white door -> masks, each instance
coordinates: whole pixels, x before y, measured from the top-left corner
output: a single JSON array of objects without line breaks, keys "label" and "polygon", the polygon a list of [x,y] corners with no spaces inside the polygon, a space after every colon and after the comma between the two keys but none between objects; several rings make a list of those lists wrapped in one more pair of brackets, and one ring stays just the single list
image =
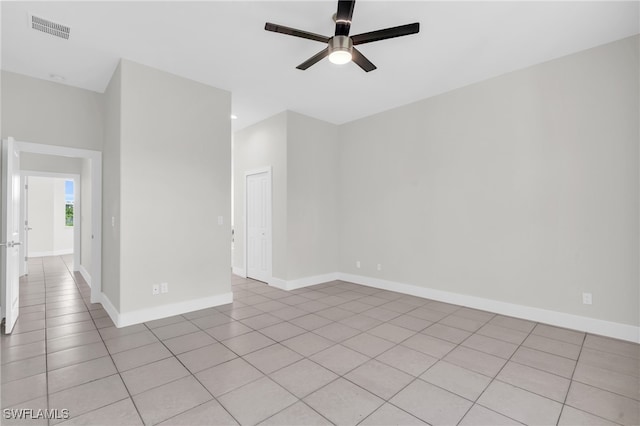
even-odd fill
[{"label": "white door", "polygon": [[246,264],[246,272],[248,277],[265,282],[269,282],[272,276],[271,267],[271,175],[270,171],[258,172],[260,173],[247,174],[246,179]]},{"label": "white door", "polygon": [[19,161],[19,153],[16,149],[13,137],[2,141],[2,230],[1,243],[3,273],[1,277],[2,285],[3,314],[5,318],[5,333],[11,333],[18,317],[19,303],[19,276],[20,242],[20,189],[21,183]]}]

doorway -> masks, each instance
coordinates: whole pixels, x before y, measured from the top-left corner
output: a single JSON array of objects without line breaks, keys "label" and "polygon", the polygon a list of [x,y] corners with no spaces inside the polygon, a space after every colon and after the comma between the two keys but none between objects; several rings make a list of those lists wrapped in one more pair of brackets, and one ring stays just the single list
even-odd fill
[{"label": "doorway", "polygon": [[[20,153],[27,153],[81,159],[86,166],[86,171],[84,168],[75,189],[78,199],[82,198],[85,207],[82,212],[79,207],[74,207],[74,219],[82,231],[75,233],[74,246],[87,248],[87,259],[75,258],[81,255],[80,250],[74,250],[74,268],[80,272],[91,287],[91,303],[101,303],[102,219],[102,153],[98,151],[18,141],[15,141],[15,149]],[[81,266],[87,264],[86,268]]]},{"label": "doorway", "polygon": [[49,256],[72,255],[74,271],[79,271],[81,266],[81,229],[82,201],[80,197],[80,175],[72,174],[34,171],[22,169],[21,173],[24,184],[23,200],[21,211],[21,221],[24,225],[21,250],[21,276],[29,274],[27,258]]},{"label": "doorway", "polygon": [[272,278],[272,191],[271,167],[253,171],[245,172],[245,234],[246,238],[245,247],[246,277],[269,283]]}]

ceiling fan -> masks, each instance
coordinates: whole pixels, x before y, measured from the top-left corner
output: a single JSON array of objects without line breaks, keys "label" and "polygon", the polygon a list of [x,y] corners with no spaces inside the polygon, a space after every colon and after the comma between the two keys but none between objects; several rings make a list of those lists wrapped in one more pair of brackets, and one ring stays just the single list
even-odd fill
[{"label": "ceiling fan", "polygon": [[339,0],[337,11],[334,16],[335,24],[335,36],[329,37],[268,22],[265,25],[265,30],[326,43],[327,47],[295,68],[305,70],[327,56],[332,63],[341,64],[353,61],[365,71],[369,72],[378,68],[353,46],[418,33],[419,29],[419,23],[415,23],[349,36],[350,27],[355,4],[355,0],[349,1]]}]

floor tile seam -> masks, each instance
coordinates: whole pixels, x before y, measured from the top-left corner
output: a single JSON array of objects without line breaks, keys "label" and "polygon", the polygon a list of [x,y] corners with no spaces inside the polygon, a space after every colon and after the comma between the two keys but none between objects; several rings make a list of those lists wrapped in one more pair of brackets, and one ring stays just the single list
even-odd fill
[{"label": "floor tile seam", "polygon": [[[479,401],[482,396],[491,385],[495,382],[497,377],[511,360],[512,359],[514,354],[522,347],[522,342],[513,352],[511,356],[506,361],[499,370],[491,379],[490,381],[485,387],[479,394],[477,398],[475,399],[474,404],[478,404],[478,401]],[[474,406],[472,405],[467,411],[461,419],[465,417],[471,409]],[[531,334],[534,329],[535,329],[535,325],[527,335],[527,339]],[[560,412],[556,421],[556,426],[561,414],[561,412]],[[505,414],[498,412],[500,414],[510,418],[510,417]],[[479,404],[485,408],[489,408],[481,404]],[[519,422],[517,423],[523,423],[521,422],[517,421]],[[538,324],[537,322],[536,325]],[[568,389],[567,392],[568,394]],[[496,410],[491,410],[494,411]]]},{"label": "floor tile seam", "polygon": [[[527,349],[534,350],[545,353],[546,354],[552,355],[566,359],[577,363],[577,358],[575,359],[552,352],[538,348],[526,345],[524,340],[522,343],[518,344],[518,348],[517,347],[516,351],[521,347],[523,347]],[[491,336],[487,336],[485,337],[489,337]]]},{"label": "floor tile seam", "polygon": [[[52,395],[84,385],[85,385],[107,378],[120,374],[114,364],[114,372],[108,374],[104,376],[95,378],[68,386],[63,388],[58,389],[50,393],[48,387],[46,391]],[[106,358],[107,355],[104,356],[99,358]],[[56,371],[55,369],[51,371]],[[47,376],[48,374],[50,372],[47,372]]]},{"label": "floor tile seam", "polygon": [[[40,394],[34,397],[30,397],[27,399],[12,403],[7,406],[2,406],[2,409],[12,408],[10,406],[19,406],[19,405],[30,401],[36,399],[46,397],[47,401],[47,408],[48,406],[48,399],[49,395],[48,392],[48,388],[46,385],[46,372],[42,372],[32,376],[24,378],[26,379],[39,375],[44,375],[45,377],[45,392],[44,394]],[[3,387],[9,383],[11,382],[7,382],[7,383],[2,384]],[[22,380],[20,379],[16,380],[13,381],[15,381]]]},{"label": "floor tile seam", "polygon": [[[482,325],[473,331],[466,329],[453,325],[442,323],[442,321],[443,321],[450,317],[454,315],[454,313],[451,314],[446,316],[435,322],[435,324],[440,324],[440,325],[458,329],[472,334],[476,334],[478,330],[480,330],[483,326],[487,324],[487,322],[482,323]],[[460,317],[458,318],[462,318],[466,319],[468,318]],[[469,320],[472,321],[477,321],[475,320]]]},{"label": "floor tile seam", "polygon": [[556,425],[558,425],[561,416],[567,401],[569,393],[573,385],[575,373],[577,369],[578,363],[584,347],[584,343],[586,340],[586,333],[585,333],[582,340],[582,344],[580,346],[580,350],[577,357],[575,361],[575,365],[573,367],[568,388],[562,405],[560,415],[557,420]]},{"label": "floor tile seam", "polygon": [[[574,367],[570,381],[570,385],[565,396],[561,413],[561,415],[565,405],[568,405],[567,403],[568,395],[574,382],[583,384],[583,385],[592,387],[600,390],[606,392],[625,398],[633,400],[637,402],[639,401],[638,399],[629,397],[606,389],[602,389],[601,387],[590,384],[585,383],[579,380],[575,380],[574,378],[577,368],[580,357],[584,348],[584,343],[586,340],[586,332],[585,334],[582,346]],[[590,412],[586,412],[598,417],[603,418],[602,416]],[[583,410],[569,405],[573,408],[581,411],[585,411]],[[605,418],[607,421],[613,421],[611,420]]]},{"label": "floor tile seam", "polygon": [[[47,347],[47,355],[57,353],[66,350],[81,347],[89,344],[96,343],[103,339],[101,337],[100,335],[100,340],[96,340],[96,341],[74,344],[71,346],[61,349],[49,352]],[[51,339],[47,341],[47,346],[49,342],[53,342],[59,338],[55,338],[57,339]],[[63,339],[67,337],[62,337],[58,339],[61,339]],[[82,333],[77,333],[80,334]]]},{"label": "floor tile seam", "polygon": [[620,375],[629,376],[635,377],[636,379],[640,380],[640,362],[638,362],[638,369],[631,372],[624,372],[606,367],[597,364],[592,361],[584,361],[582,360],[577,362],[578,365],[580,365],[601,370],[612,373]]},{"label": "floor tile seam", "polygon": [[[92,329],[85,330],[69,333],[58,336],[45,339],[51,341],[58,339],[66,338],[78,335],[84,333],[93,331],[97,331],[100,329],[94,328]],[[92,322],[95,327],[95,324],[92,319],[91,323]],[[52,328],[47,328],[48,330]]]},{"label": "floor tile seam", "polygon": [[[216,401],[240,426],[241,424],[220,402],[199,379],[195,374],[191,372],[187,366],[170,350],[162,340],[158,340],[172,355],[190,375],[185,376],[175,380],[153,388],[154,389],[158,387],[163,386],[169,383],[172,383],[178,380],[181,380],[185,378],[190,376],[210,395],[212,399]],[[143,323],[144,326],[150,331],[152,331],[148,325]],[[186,410],[176,415],[181,414],[195,407]],[[135,400],[134,402],[132,395],[131,398],[135,406]],[[138,412],[141,419],[143,419],[142,415]],[[135,410],[138,410],[137,405]],[[161,421],[167,420],[166,418]],[[146,392],[152,389],[148,389]],[[130,391],[127,389],[128,393]],[[169,358],[164,358],[167,359]],[[126,387],[126,382],[125,385]],[[204,401],[207,402],[209,401]]]},{"label": "floor tile seam", "polygon": [[[607,351],[583,345],[583,348],[585,348],[591,351],[595,351],[599,353],[612,355],[621,357],[630,360],[635,361],[639,366],[640,364],[640,344],[636,343],[623,341],[623,342],[628,343],[634,344],[634,345],[638,346],[639,357],[628,356],[623,354]],[[586,339],[585,337],[585,341],[586,343]]]},{"label": "floor tile seam", "polygon": [[[513,331],[528,335],[530,332],[508,327],[504,325],[493,323],[491,322],[496,318],[501,317],[501,314],[495,314],[495,316],[485,324],[482,328],[488,325],[490,325],[506,331]],[[532,329],[532,331],[535,327],[535,325]],[[481,329],[477,330],[480,331]]]},{"label": "floor tile seam", "polygon": [[[158,340],[162,341],[169,340],[186,336],[194,334],[201,332],[204,332],[204,330],[198,328],[196,331],[192,331],[187,333],[169,337],[163,338],[161,338],[153,332],[153,329],[148,330],[151,331]],[[207,334],[206,331],[205,334]],[[210,337],[214,338],[211,336],[210,336]]]},{"label": "floor tile seam", "polygon": [[[143,418],[138,408],[133,399],[132,395],[120,373],[118,369],[116,364],[113,359],[113,354],[109,350],[106,344],[105,340],[99,332],[98,333],[100,340],[106,349],[107,355],[105,356],[109,356],[110,360],[116,371],[115,375],[117,375],[119,379],[127,393],[129,399],[132,403],[141,421]],[[70,274],[74,280],[78,289],[80,288],[78,283],[73,276],[73,272],[69,271]],[[105,407],[112,404],[107,404],[102,407],[96,408],[87,412],[88,413]],[[88,311],[89,311],[87,302],[83,300]],[[96,327],[95,319],[90,315],[93,322]],[[110,375],[111,376],[103,377],[103,379],[109,377],[114,376]],[[123,398],[122,400],[127,399]]]},{"label": "floor tile seam", "polygon": [[[604,388],[600,386],[589,383],[586,382],[578,379],[572,378],[574,379],[570,379],[571,383],[575,382],[584,385],[595,388],[602,391],[607,392],[620,397],[628,399],[633,400],[640,405],[640,395],[636,396],[637,397],[632,397],[607,389]],[[566,397],[565,400],[566,402]]]},{"label": "floor tile seam", "polygon": [[[10,384],[13,382],[29,378],[43,373],[44,372],[37,372],[33,373],[18,379],[15,379],[3,382],[0,384],[3,386]],[[27,358],[25,358],[25,360],[32,359],[40,356],[44,356],[45,358],[45,369],[44,373],[48,373],[46,362],[46,354],[44,355],[38,355],[33,357]],[[12,363],[12,362],[4,364],[3,363],[2,367]],[[19,361],[13,361],[15,362],[19,362],[24,360],[17,360]]]},{"label": "floor tile seam", "polygon": [[260,424],[274,417],[298,403],[302,403],[303,404],[321,417],[328,422],[328,424],[336,426],[336,424],[332,422],[314,408],[302,400],[302,398],[298,398],[297,401],[290,405],[289,405],[281,410],[266,418],[261,420],[259,424]]},{"label": "floor tile seam", "polygon": [[563,376],[554,372],[549,371],[533,366],[529,365],[517,360],[510,359],[507,363],[511,362],[516,364],[536,370],[551,375],[567,380],[571,381],[570,377]]},{"label": "floor tile seam", "polygon": [[[110,406],[121,402],[127,400],[131,400],[130,396],[120,399],[117,400],[104,405],[102,405],[91,410],[84,412],[77,416],[71,417],[72,413],[69,413],[70,415],[69,419],[63,422],[57,423],[55,424],[63,425],[68,424],[68,420],[86,415]],[[141,416],[140,419],[142,420]]]},{"label": "floor tile seam", "polygon": [[[12,361],[1,364],[2,366],[3,367],[7,365],[15,362],[26,361],[26,360],[35,358],[44,355],[42,354],[38,354],[31,356],[22,358]],[[46,347],[46,342],[45,345],[45,350],[44,354],[45,358],[47,356]]]},{"label": "floor tile seam", "polygon": [[569,331],[574,332],[581,333],[583,334],[581,343],[575,343],[565,340],[558,338],[545,335],[536,333],[532,333],[535,331],[535,327],[531,334],[535,336],[541,337],[560,342],[576,346],[583,346],[585,340],[588,333],[577,330],[567,329],[560,327],[554,326],[550,324],[537,322],[536,325],[542,325],[552,327]]},{"label": "floor tile seam", "polygon": [[425,423],[425,425],[430,426],[430,424],[415,415],[396,405],[389,401],[385,401],[381,406],[377,408],[364,418],[360,421],[358,422],[356,426],[360,425],[364,422],[370,417],[374,415],[380,408],[387,404],[399,410],[416,419],[421,422]]},{"label": "floor tile seam", "polygon": [[586,409],[580,408],[575,406],[570,403],[568,403],[563,405],[563,412],[564,410],[564,406],[567,406],[571,408],[580,412],[588,414],[588,415],[596,417],[610,423],[621,426],[629,426],[629,424],[621,423],[617,421],[607,418],[595,413],[584,410]]},{"label": "floor tile seam", "polygon": [[[273,379],[267,375],[264,376],[242,385],[219,396],[220,397],[231,393],[251,384],[256,382],[261,379],[266,378],[282,389],[287,393],[295,398],[295,401],[273,415],[266,418],[260,420],[258,424],[263,422],[269,418],[270,418],[282,411],[286,410],[293,405],[299,402],[303,402],[301,398],[298,397],[285,388]],[[221,406],[230,414],[231,414],[224,405],[221,401],[218,401]],[[232,416],[236,420],[240,426],[243,426],[239,420]]]},{"label": "floor tile seam", "polygon": [[[50,407],[49,378],[49,362],[48,358],[49,352],[49,346],[48,331],[47,327],[48,318],[46,314],[47,310],[46,297],[49,290],[47,288],[47,281],[46,272],[43,267],[43,278],[45,286],[45,300],[44,323],[45,327],[44,332],[44,339],[45,361],[45,379],[46,401],[47,406],[46,407],[48,410]],[[47,424],[51,423],[51,419],[47,419]]]}]

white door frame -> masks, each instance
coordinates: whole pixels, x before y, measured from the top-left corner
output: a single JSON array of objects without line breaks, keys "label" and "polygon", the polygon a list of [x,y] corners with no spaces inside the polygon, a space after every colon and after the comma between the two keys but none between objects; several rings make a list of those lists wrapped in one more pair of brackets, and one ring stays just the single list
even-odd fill
[{"label": "white door frame", "polygon": [[272,166],[268,166],[262,168],[246,171],[243,184],[244,186],[244,278],[247,278],[249,269],[248,260],[248,188],[247,181],[249,176],[258,174],[267,173],[268,181],[268,188],[267,207],[268,217],[267,221],[269,230],[267,239],[268,251],[268,262],[267,260],[269,281],[270,283],[273,276],[273,270],[272,265],[273,261],[272,257],[273,249],[272,231],[273,227],[272,212]]},{"label": "white door frame", "polygon": [[[81,218],[81,205],[80,176],[79,174],[67,173],[47,172],[28,170],[21,170],[22,177],[41,177],[72,180],[74,184],[74,220],[73,229],[74,235],[73,242],[74,240],[73,254],[74,272],[80,270],[80,256],[81,252],[80,248],[81,240],[81,232],[82,232],[80,220],[75,220]],[[25,220],[27,212],[24,212]],[[27,252],[24,256],[28,256]]]},{"label": "white door frame", "polygon": [[101,275],[102,270],[101,266],[102,256],[102,153],[98,151],[83,149],[59,146],[16,141],[16,146],[19,151],[40,154],[86,159],[90,161],[91,167],[91,231],[92,238],[91,253],[91,271],[89,271],[91,276],[91,303],[100,303],[101,299]]},{"label": "white door frame", "polygon": [[21,229],[24,229],[24,237],[21,237],[22,243],[20,247],[20,260],[19,277],[21,277],[28,274],[27,253],[28,255],[28,237],[27,222],[28,202],[27,177],[21,173],[20,182],[21,194],[20,219]]}]

